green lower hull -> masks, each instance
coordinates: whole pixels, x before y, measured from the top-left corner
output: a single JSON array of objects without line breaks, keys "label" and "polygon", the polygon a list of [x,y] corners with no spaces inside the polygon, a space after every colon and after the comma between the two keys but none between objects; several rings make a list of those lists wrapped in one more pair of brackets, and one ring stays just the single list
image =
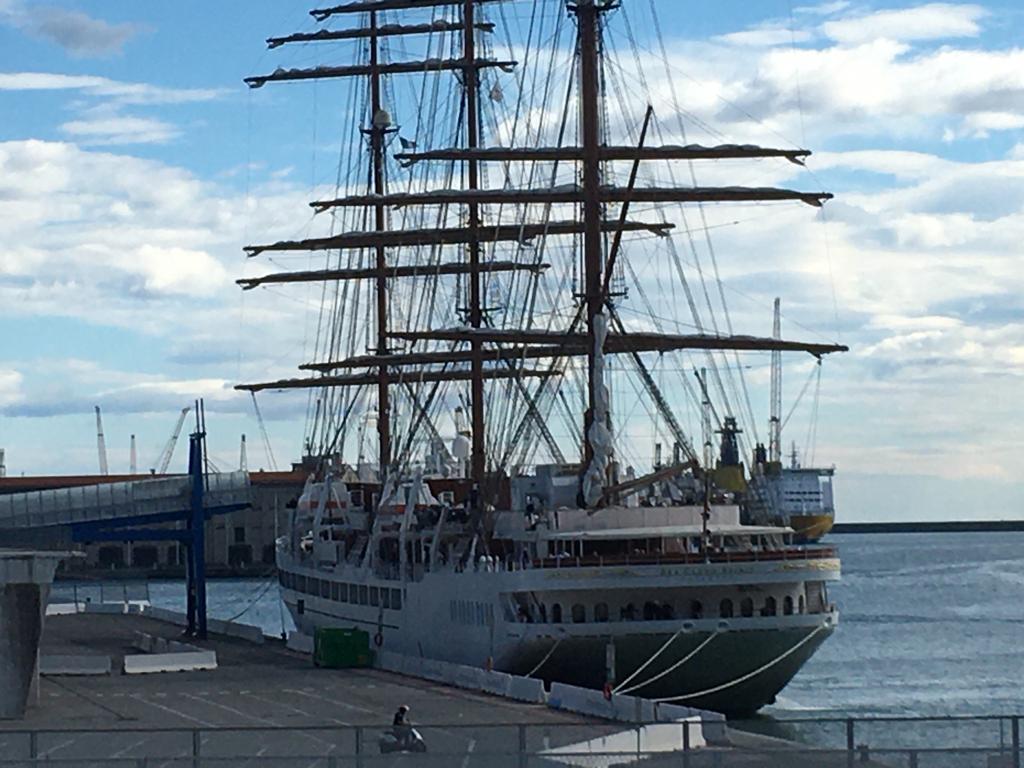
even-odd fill
[{"label": "green lower hull", "polygon": [[[626,687],[652,680],[629,693],[649,699],[673,699],[673,703],[717,711],[730,716],[746,716],[773,702],[778,694],[833,631],[830,626],[819,630],[805,627],[786,629],[729,631],[719,633],[688,661],[658,679],[653,679],[696,649],[709,638],[710,632],[682,633]],[[498,665],[504,670],[516,674],[527,674],[541,664],[534,677],[600,690],[605,684],[606,654],[610,636],[564,638],[554,650],[555,638],[538,639],[518,648],[513,657]],[[624,680],[649,659],[672,637],[671,633],[659,634],[639,634],[615,638],[615,680]],[[551,656],[541,663],[550,651]]]}]

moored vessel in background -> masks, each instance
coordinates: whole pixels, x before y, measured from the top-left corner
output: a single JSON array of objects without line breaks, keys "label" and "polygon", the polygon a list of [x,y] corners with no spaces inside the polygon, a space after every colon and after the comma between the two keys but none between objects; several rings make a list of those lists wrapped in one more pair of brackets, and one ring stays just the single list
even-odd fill
[{"label": "moored vessel in background", "polygon": [[791,449],[789,466],[765,461],[755,465],[754,474],[748,485],[749,490],[744,510],[752,523],[781,525],[793,528],[795,540],[813,542],[818,541],[832,529],[835,516],[833,489],[834,467],[801,467],[795,443]]}]

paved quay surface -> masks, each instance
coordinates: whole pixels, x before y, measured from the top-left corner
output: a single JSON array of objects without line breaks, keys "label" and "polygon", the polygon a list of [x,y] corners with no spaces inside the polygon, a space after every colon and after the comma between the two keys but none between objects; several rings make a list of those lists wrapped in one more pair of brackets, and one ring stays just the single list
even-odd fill
[{"label": "paved quay surface", "polygon": [[[131,645],[136,630],[171,639],[179,638],[178,627],[139,616],[79,614],[48,617],[42,647],[43,654],[111,656],[114,675],[95,677],[43,677],[38,702],[22,721],[0,721],[0,768],[35,766],[29,755],[69,768],[126,766],[151,768],[265,766],[399,768],[408,764],[420,768],[556,768],[567,765],[594,768],[638,763],[636,755],[580,755],[556,760],[535,753],[629,730],[626,726],[375,670],[330,670],[314,668],[307,656],[290,652],[277,640],[258,646],[237,639],[215,636],[192,644],[217,652],[219,668],[211,671],[141,675],[120,675],[125,655],[138,653]],[[845,756],[802,757],[784,752],[789,743],[737,734],[739,751],[723,747],[691,752],[689,766],[846,766]],[[407,704],[431,751],[426,755],[379,755],[377,741],[399,704]],[[653,768],[681,765],[679,753],[644,756],[638,761]]]},{"label": "paved quay surface", "polygon": [[139,616],[81,614],[48,617],[42,645],[42,654],[110,655],[115,673],[108,677],[44,677],[41,682],[40,705],[32,708],[21,723],[0,723],[0,729],[91,728],[118,729],[156,727],[346,726],[389,724],[397,705],[408,704],[415,722],[453,724],[582,723],[595,721],[533,705],[465,691],[378,670],[330,670],[313,667],[308,657],[289,651],[273,640],[261,647],[241,640],[211,635],[209,640],[186,642],[217,652],[218,669],[212,671],[139,675],[118,675],[125,655],[138,653],[132,646],[133,632],[140,631],[171,639],[180,639],[178,627]]}]

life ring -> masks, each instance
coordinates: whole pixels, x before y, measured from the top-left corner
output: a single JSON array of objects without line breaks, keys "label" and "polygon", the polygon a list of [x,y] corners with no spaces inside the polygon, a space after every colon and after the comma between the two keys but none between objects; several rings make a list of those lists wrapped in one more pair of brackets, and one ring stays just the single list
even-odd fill
[{"label": "life ring", "polygon": [[384,640],[382,632],[379,629],[374,636],[373,641],[376,647],[380,648],[383,644],[383,640]]},{"label": "life ring", "polygon": [[612,697],[612,686],[610,682],[606,682],[603,688],[603,695],[606,701],[611,701]]}]

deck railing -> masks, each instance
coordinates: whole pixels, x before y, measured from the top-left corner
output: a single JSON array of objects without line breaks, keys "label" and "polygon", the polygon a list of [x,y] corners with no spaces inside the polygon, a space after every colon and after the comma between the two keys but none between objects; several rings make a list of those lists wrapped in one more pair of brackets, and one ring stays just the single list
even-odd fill
[{"label": "deck railing", "polygon": [[532,560],[529,567],[540,568],[595,567],[633,565],[679,565],[715,563],[731,563],[801,561],[831,559],[836,557],[836,549],[832,547],[817,547],[812,549],[808,548],[795,548],[779,550],[766,550],[722,551],[703,553],[637,553],[614,556],[587,556],[565,555]]}]

